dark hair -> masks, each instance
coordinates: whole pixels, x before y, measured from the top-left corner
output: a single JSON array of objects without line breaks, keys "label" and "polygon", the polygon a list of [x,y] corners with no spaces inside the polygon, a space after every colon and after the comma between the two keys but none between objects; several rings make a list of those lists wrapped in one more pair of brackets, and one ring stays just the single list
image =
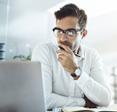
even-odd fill
[{"label": "dark hair", "polygon": [[87,21],[87,15],[86,15],[84,10],[80,9],[74,4],[70,3],[72,4],[68,4],[64,6],[54,13],[57,20],[58,18],[59,20],[64,18],[65,17],[70,16],[77,17],[78,18],[78,22],[80,26],[81,30],[85,28]]}]

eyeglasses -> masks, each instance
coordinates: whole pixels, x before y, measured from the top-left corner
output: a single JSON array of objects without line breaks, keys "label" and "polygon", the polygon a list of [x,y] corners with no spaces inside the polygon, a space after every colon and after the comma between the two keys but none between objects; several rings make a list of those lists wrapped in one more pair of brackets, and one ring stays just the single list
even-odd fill
[{"label": "eyeglasses", "polygon": [[60,28],[56,27],[52,29],[54,30],[53,31],[57,37],[61,37],[59,36],[63,35],[63,33],[70,37],[74,37],[78,36],[78,32],[82,31],[80,30],[82,29],[78,29],[72,28],[64,30]]}]

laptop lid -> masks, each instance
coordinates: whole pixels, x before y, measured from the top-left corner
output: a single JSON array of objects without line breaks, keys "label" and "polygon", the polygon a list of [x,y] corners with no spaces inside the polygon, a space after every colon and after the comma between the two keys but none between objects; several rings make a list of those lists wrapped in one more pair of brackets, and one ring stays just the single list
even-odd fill
[{"label": "laptop lid", "polygon": [[44,96],[43,92],[41,68],[41,66],[39,62],[21,62],[23,61],[15,62],[17,61],[13,62],[1,61],[0,64],[0,112],[45,112]]}]

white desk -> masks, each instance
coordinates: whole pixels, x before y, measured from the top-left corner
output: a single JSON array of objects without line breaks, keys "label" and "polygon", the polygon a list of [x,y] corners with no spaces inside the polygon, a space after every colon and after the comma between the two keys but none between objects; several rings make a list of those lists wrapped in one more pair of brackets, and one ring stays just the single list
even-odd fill
[{"label": "white desk", "polygon": [[[114,110],[115,112],[117,112],[117,104],[114,104],[107,107],[102,107],[102,108],[99,108],[99,111],[101,109],[103,110],[104,109],[104,110]],[[71,108],[74,109],[74,108],[78,108],[78,107],[67,107],[67,108]],[[58,111],[47,111],[47,112],[58,112]],[[98,112],[98,111],[95,111]],[[98,110],[98,109],[97,110]]]},{"label": "white desk", "polygon": [[113,104],[108,107],[109,109],[113,109],[117,110],[117,104]]}]

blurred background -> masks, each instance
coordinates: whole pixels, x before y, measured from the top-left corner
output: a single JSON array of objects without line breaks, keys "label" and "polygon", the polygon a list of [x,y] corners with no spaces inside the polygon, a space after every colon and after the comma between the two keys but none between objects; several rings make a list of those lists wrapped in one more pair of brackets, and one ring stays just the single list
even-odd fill
[{"label": "blurred background", "polygon": [[35,45],[51,41],[55,43],[55,38],[53,34],[52,29],[55,25],[55,19],[53,13],[62,6],[67,3],[74,3],[80,7],[81,8],[85,10],[88,16],[88,22],[87,26],[88,34],[84,40],[83,39],[83,44],[85,44],[89,46],[97,49],[104,61],[106,74],[109,78],[107,78],[111,87],[112,92],[113,94],[113,98],[112,103],[117,103],[117,43],[117,30],[116,32],[117,26],[117,13],[116,0],[48,0],[50,1],[44,0],[0,0],[0,60],[30,60],[32,51],[35,46]]}]

